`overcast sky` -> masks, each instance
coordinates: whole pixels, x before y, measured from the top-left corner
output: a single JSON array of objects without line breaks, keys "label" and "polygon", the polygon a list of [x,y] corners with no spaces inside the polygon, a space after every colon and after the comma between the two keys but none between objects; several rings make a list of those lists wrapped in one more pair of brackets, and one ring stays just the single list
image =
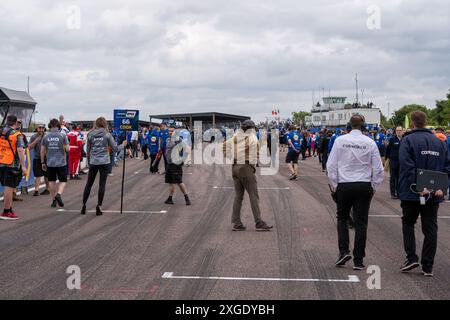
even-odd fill
[{"label": "overcast sky", "polygon": [[[418,103],[433,107],[435,99],[443,99],[450,86],[450,0],[359,0],[311,1],[289,0],[263,1],[257,0],[185,0],[181,1],[155,0],[98,0],[94,1],[80,0],[65,1],[47,0],[0,0],[0,86],[26,91],[28,73],[31,77],[31,94],[38,102],[39,120],[64,113],[67,119],[93,119],[100,115],[111,118],[114,107],[139,107],[145,119],[151,114],[212,111],[249,115],[260,121],[271,115],[272,108],[280,109],[283,117],[300,110],[309,111],[312,103],[312,90],[316,88],[316,100],[324,87],[326,94],[347,96],[350,103],[355,100],[355,73],[359,74],[361,88],[365,89],[364,100],[372,100],[387,114],[387,101],[391,102],[391,111],[405,104]],[[81,14],[80,28],[77,27],[73,6],[78,6]],[[376,12],[369,5],[376,5],[380,10],[380,25],[378,30]]]}]

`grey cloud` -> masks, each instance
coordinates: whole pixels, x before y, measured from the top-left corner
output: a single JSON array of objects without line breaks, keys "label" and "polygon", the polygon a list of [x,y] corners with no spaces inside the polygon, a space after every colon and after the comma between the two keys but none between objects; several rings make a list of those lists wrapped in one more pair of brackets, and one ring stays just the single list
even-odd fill
[{"label": "grey cloud", "polygon": [[[262,121],[276,106],[286,115],[301,108],[308,111],[311,102],[311,90],[321,88],[354,99],[353,78],[356,72],[360,73],[361,85],[366,90],[365,97],[385,108],[388,99],[394,107],[413,102],[433,105],[434,100],[444,97],[450,83],[450,67],[448,63],[450,44],[448,15],[450,4],[446,0],[377,1],[298,1],[290,0],[268,1],[186,1],[98,1],[76,0],[64,2],[2,0],[0,7],[0,85],[24,90],[28,73],[32,76],[32,93],[39,103],[40,116],[47,117],[64,111],[68,118],[93,118],[99,114],[111,117],[113,107],[140,104],[145,116],[152,113],[212,110],[248,114]],[[382,29],[374,31],[366,29],[367,7],[370,3],[381,7]],[[67,17],[66,8],[71,5],[79,5],[82,13],[82,29],[69,31],[65,26]]]}]

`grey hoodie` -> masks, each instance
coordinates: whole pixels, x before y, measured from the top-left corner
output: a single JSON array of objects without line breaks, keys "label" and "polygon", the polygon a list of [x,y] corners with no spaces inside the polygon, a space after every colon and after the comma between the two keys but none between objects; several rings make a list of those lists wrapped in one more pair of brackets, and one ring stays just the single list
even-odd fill
[{"label": "grey hoodie", "polygon": [[111,134],[101,127],[92,131],[88,134],[87,141],[87,149],[88,165],[105,165],[110,164],[110,154],[109,147],[111,147],[114,152],[118,152],[118,148]]}]

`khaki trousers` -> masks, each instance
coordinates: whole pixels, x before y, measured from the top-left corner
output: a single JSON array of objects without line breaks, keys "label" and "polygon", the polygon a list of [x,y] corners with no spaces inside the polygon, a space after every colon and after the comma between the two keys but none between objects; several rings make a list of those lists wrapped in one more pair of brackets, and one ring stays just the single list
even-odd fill
[{"label": "khaki trousers", "polygon": [[232,174],[234,183],[235,191],[235,197],[234,201],[232,219],[232,223],[238,225],[242,225],[241,217],[241,213],[242,203],[244,198],[245,190],[249,194],[251,206],[255,222],[256,223],[261,222],[261,213],[259,205],[259,197],[256,176],[256,168],[254,165],[246,164],[235,164],[232,168]]}]

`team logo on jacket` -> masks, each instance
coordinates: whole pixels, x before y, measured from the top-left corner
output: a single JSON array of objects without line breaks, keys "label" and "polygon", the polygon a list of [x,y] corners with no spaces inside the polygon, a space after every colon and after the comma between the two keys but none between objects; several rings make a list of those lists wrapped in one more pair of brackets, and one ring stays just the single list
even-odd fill
[{"label": "team logo on jacket", "polygon": [[298,141],[299,140],[299,136],[298,135],[294,135],[293,137],[295,141]]},{"label": "team logo on jacket", "polygon": [[156,137],[152,137],[151,140],[152,142],[156,142],[157,138]]}]

